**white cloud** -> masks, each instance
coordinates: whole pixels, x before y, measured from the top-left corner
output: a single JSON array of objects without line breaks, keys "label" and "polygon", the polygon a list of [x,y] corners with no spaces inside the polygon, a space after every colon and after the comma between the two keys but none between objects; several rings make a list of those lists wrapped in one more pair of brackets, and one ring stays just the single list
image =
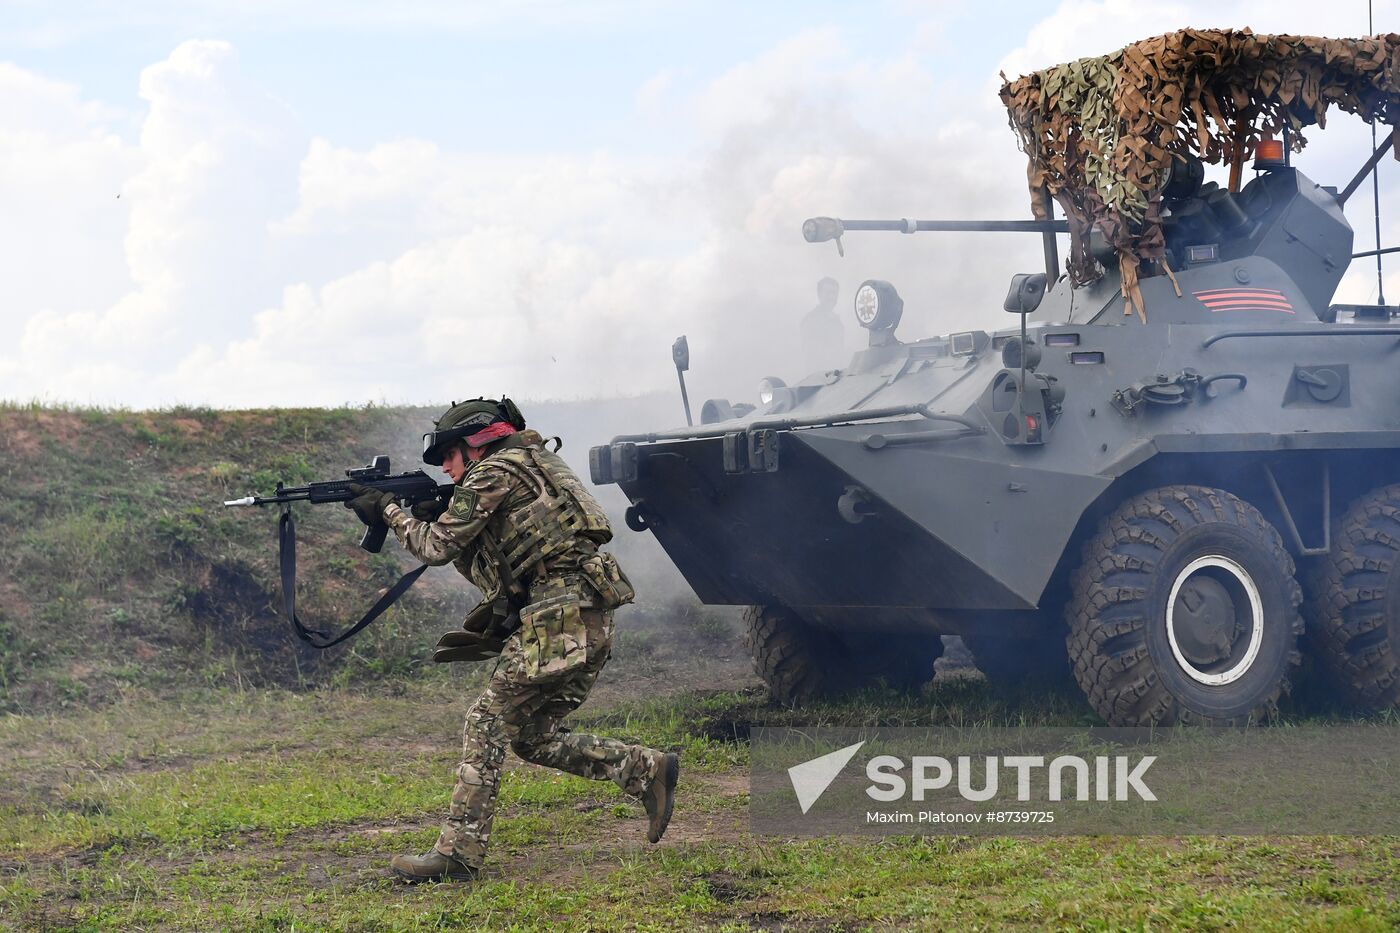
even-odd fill
[{"label": "white cloud", "polygon": [[[150,104],[135,152],[139,167],[120,188],[131,205],[124,257],[134,286],[110,303],[67,312],[41,311],[28,319],[16,358],[0,369],[0,392],[127,403],[306,404],[374,398],[426,400],[471,392],[474,379],[522,395],[563,397],[662,388],[673,379],[666,349],[679,332],[692,336],[698,391],[746,389],[763,372],[790,372],[793,322],[809,305],[815,279],[836,272],[851,287],[868,274],[910,272],[909,290],[917,297],[940,269],[952,274],[967,258],[963,246],[933,252],[934,243],[863,245],[849,264],[799,240],[800,221],[810,213],[987,209],[972,197],[988,190],[962,152],[930,130],[911,139],[880,130],[878,114],[857,114],[867,104],[887,109],[894,89],[927,86],[934,80],[906,58],[877,66],[853,61],[835,33],[805,33],[717,78],[679,106],[681,119],[702,125],[700,156],[666,162],[603,153],[578,157],[446,151],[427,140],[397,140],[357,151],[302,137],[286,112],[242,79],[232,47],[218,42],[189,42],[142,74],[141,95]],[[924,182],[931,170],[965,180],[945,194]]]},{"label": "white cloud", "polygon": [[51,81],[7,63],[0,63],[0,199],[7,221],[0,224],[0,268],[6,271],[0,283],[0,325],[13,335],[28,315],[41,308],[69,311],[107,301],[130,281],[121,255],[111,244],[120,243],[128,222],[129,203],[118,198],[123,180],[139,166],[139,156],[113,129],[125,116],[82,99],[76,86]]},{"label": "white cloud", "polygon": [[[1001,324],[1000,295],[1009,274],[1039,265],[1039,241],[1006,236],[850,235],[842,261],[831,244],[807,246],[798,232],[806,216],[1025,217],[1024,165],[991,90],[976,104],[940,90],[956,79],[922,56],[929,46],[957,40],[932,18],[876,59],[861,58],[835,29],[805,30],[698,86],[684,63],[658,73],[635,91],[637,118],[690,142],[689,155],[662,159],[617,149],[583,155],[509,152],[488,140],[472,151],[448,149],[430,139],[388,139],[360,149],[310,135],[270,93],[248,82],[227,42],[188,41],[142,73],[140,136],[121,141],[129,115],[110,112],[67,86],[0,65],[1,194],[25,205],[13,230],[38,230],[43,243],[8,284],[4,324],[19,338],[0,351],[0,395],[130,404],[320,404],[370,400],[435,401],[481,392],[562,398],[666,388],[675,383],[667,349],[680,332],[691,337],[693,395],[747,395],[759,375],[794,376],[794,322],[812,304],[816,279],[834,274],[847,300],[863,278],[890,278],[907,298],[905,334]],[[1204,6],[1145,7],[1116,0],[1067,0],[1002,61],[1010,74],[1181,26]],[[1318,147],[1326,165],[1358,161]]]},{"label": "white cloud", "polygon": [[1031,28],[1024,44],[1006,56],[1000,67],[1012,79],[1050,65],[1083,57],[1105,54],[1138,39],[1172,31],[1190,25],[1201,25],[1200,10],[1183,3],[1143,3],[1132,0],[1063,0],[1054,13]]},{"label": "white cloud", "polygon": [[663,116],[665,107],[669,99],[677,78],[676,69],[667,68],[648,78],[638,89],[635,96],[635,102],[638,112],[653,119]]},{"label": "white cloud", "polygon": [[[49,156],[81,144],[102,146],[108,158],[77,166],[62,180],[50,178],[42,152],[30,156],[14,183],[47,198],[73,181],[94,173],[104,184],[91,194],[103,204],[121,204],[124,230],[107,223],[102,243],[61,234],[45,245],[55,261],[19,272],[18,280],[32,293],[43,294],[37,310],[22,326],[19,360],[11,360],[5,394],[144,404],[172,400],[158,394],[164,372],[199,341],[222,341],[245,327],[240,320],[253,302],[272,300],[280,293],[284,272],[269,248],[268,221],[293,205],[296,162],[304,148],[286,112],[265,93],[242,80],[233,48],[223,42],[189,41],[140,75],[140,94],[149,107],[134,148],[100,128],[100,107],[74,103],[67,109],[99,129],[73,128],[47,148]],[[84,280],[85,262],[68,251],[74,239],[108,266],[100,297],[89,292],[85,306],[75,308],[49,298],[63,295],[72,279]],[[91,209],[68,205],[63,221],[68,233],[81,228]],[[109,270],[116,256],[124,260],[124,276]],[[49,86],[38,84],[43,96],[55,96]]]}]

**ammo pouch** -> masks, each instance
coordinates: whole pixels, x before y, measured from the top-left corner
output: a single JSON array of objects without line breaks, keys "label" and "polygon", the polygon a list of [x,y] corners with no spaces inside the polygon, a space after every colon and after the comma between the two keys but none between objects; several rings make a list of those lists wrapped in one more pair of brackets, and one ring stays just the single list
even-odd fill
[{"label": "ammo pouch", "polygon": [[588,658],[589,638],[587,628],[581,614],[579,598],[572,593],[548,597],[521,609],[519,634],[523,677],[528,682],[538,682],[555,679],[571,672],[585,664]]},{"label": "ammo pouch", "polygon": [[633,601],[635,597],[635,590],[613,555],[605,552],[600,552],[585,559],[580,565],[583,575],[599,598],[595,602],[595,608],[606,611],[610,611]]}]

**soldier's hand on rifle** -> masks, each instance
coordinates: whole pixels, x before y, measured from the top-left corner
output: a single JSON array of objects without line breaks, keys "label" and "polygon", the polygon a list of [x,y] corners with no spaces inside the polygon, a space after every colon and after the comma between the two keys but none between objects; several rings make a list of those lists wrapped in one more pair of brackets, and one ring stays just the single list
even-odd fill
[{"label": "soldier's hand on rifle", "polygon": [[432,498],[415,503],[411,509],[412,517],[423,522],[434,522],[448,509],[448,502],[439,498]]},{"label": "soldier's hand on rifle", "polygon": [[353,510],[364,524],[371,525],[384,522],[384,510],[394,500],[391,494],[357,483],[353,483],[348,487],[355,497],[345,502],[345,507]]}]

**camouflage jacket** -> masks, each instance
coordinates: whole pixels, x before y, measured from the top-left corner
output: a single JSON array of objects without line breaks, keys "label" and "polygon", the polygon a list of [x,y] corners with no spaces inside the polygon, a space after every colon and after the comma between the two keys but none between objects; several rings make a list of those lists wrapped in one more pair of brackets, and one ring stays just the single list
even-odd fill
[{"label": "camouflage jacket", "polygon": [[[600,509],[562,459],[544,449],[542,436],[528,429],[501,441],[484,459],[472,464],[458,485],[447,510],[434,522],[418,521],[396,504],[385,507],[385,520],[408,552],[431,566],[453,563],[457,570],[479,588],[487,601],[505,595],[499,561],[509,553],[508,566],[521,569],[512,594],[518,604],[567,590],[578,596],[585,607],[597,604],[596,591],[587,584],[582,564],[597,554],[597,547],[612,536]],[[520,545],[523,531],[540,524],[542,493],[553,480],[553,486],[567,486],[576,492],[569,502],[586,499],[583,510],[595,520],[586,530],[579,521],[564,521]],[[546,542],[543,550],[538,546],[540,537]]]}]

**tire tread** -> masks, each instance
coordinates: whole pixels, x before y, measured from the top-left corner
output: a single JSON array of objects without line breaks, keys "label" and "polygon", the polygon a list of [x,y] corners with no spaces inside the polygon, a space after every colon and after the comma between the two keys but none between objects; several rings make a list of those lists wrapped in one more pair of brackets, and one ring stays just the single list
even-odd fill
[{"label": "tire tread", "polygon": [[1073,675],[1096,712],[1111,724],[1124,726],[1181,723],[1237,724],[1276,717],[1280,700],[1291,690],[1292,678],[1302,656],[1292,649],[1283,676],[1247,716],[1221,720],[1200,716],[1173,698],[1154,668],[1144,636],[1140,606],[1147,595],[1158,562],[1139,552],[1144,546],[1158,556],[1181,534],[1197,525],[1216,522],[1238,526],[1265,547],[1288,580],[1292,631],[1295,637],[1303,633],[1303,621],[1298,609],[1303,596],[1294,576],[1295,565],[1279,534],[1257,509],[1227,491],[1195,485],[1174,485],[1152,490],[1128,499],[1104,520],[1097,534],[1084,544],[1082,562],[1071,577],[1067,644]]},{"label": "tire tread", "polygon": [[1326,681],[1353,705],[1374,710],[1400,707],[1400,659],[1385,627],[1384,606],[1386,579],[1400,558],[1400,484],[1377,488],[1352,504],[1335,530],[1330,553],[1319,560],[1309,581],[1307,644]]}]

